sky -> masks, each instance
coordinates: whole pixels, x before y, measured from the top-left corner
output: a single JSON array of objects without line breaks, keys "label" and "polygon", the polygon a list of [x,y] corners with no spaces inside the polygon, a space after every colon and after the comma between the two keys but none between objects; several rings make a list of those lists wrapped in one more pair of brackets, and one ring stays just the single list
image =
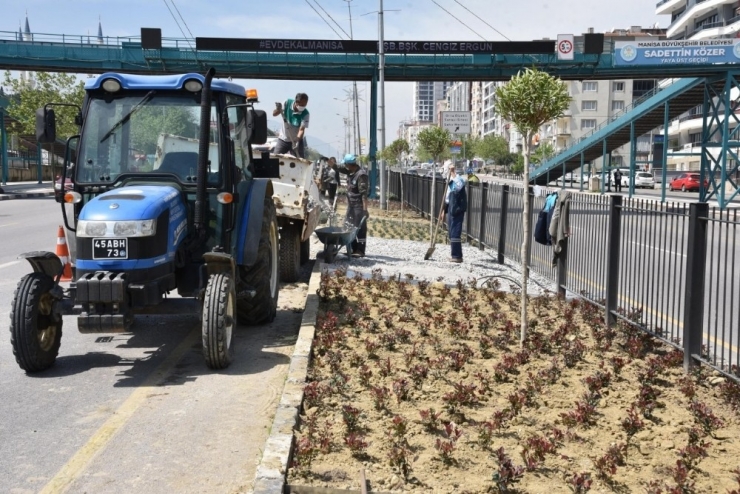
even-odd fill
[{"label": "sky", "polygon": [[[350,32],[350,7],[353,37],[358,40],[377,40],[379,0],[274,0],[268,2],[249,0],[17,0],[3,4],[0,31],[16,32],[27,15],[32,33],[96,35],[99,19],[105,36],[139,36],[141,27],[161,27],[163,38],[210,37],[313,39],[347,39],[342,30]],[[655,16],[656,0],[518,0],[384,0],[384,36],[387,41],[474,41],[484,39],[491,41],[553,39],[559,34],[580,34],[592,27],[597,32],[640,26],[668,26],[669,16]],[[308,93],[311,123],[306,135],[310,145],[326,155],[341,156],[344,152],[344,120],[350,110],[346,100],[353,83],[336,81],[234,80],[244,86],[258,88],[261,105],[270,114],[275,102],[284,100],[300,92]],[[386,107],[386,144],[395,139],[399,123],[413,117],[413,82],[390,82],[385,85]],[[359,82],[361,135],[368,139],[370,82]],[[278,120],[270,120],[271,129],[279,125]]]}]

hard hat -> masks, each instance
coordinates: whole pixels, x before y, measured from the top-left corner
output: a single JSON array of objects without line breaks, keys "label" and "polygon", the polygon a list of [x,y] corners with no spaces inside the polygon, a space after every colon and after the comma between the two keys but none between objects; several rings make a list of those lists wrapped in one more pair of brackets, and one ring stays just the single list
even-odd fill
[{"label": "hard hat", "polygon": [[357,163],[357,157],[353,154],[346,154],[343,159],[343,162],[346,164],[356,165]]}]

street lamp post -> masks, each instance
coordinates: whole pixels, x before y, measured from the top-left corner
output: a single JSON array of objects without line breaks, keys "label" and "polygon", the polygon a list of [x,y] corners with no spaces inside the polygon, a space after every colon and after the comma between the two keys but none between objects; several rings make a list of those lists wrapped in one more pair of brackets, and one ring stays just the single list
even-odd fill
[{"label": "street lamp post", "polygon": [[381,209],[387,210],[387,200],[386,196],[387,182],[385,176],[385,161],[383,158],[383,153],[385,146],[385,109],[384,86],[385,59],[384,54],[384,25],[383,0],[379,0],[379,88],[379,100],[380,120],[379,124],[380,138],[380,144],[379,148],[380,154],[380,197]]}]

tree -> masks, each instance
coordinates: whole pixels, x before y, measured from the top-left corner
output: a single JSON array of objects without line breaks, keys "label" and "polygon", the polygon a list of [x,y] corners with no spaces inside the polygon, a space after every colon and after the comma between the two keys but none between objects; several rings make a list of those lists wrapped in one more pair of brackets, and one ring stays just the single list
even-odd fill
[{"label": "tree", "polygon": [[[35,135],[35,114],[37,109],[42,108],[49,103],[60,103],[82,105],[84,97],[84,83],[77,80],[74,75],[59,73],[36,72],[34,77],[36,83],[32,85],[19,78],[12,78],[10,71],[5,71],[3,85],[11,92],[10,103],[7,110],[9,116],[15,120],[8,128],[8,132],[18,135]],[[74,120],[79,111],[75,108],[67,106],[58,106],[54,108],[56,115],[56,134],[58,139],[65,139],[80,132]],[[55,173],[54,166],[55,160],[49,160],[52,167],[52,177]]]},{"label": "tree", "polygon": [[401,164],[402,155],[405,153],[409,153],[410,149],[408,142],[404,139],[399,138],[394,141],[383,150],[383,158],[387,161],[396,164]]},{"label": "tree", "polygon": [[522,154],[516,153],[512,153],[506,158],[511,160],[509,164],[511,173],[516,175],[518,174],[522,174],[524,170],[524,158]]},{"label": "tree", "polygon": [[523,135],[523,149],[524,153],[523,174],[523,240],[521,249],[522,269],[521,314],[521,329],[520,342],[524,343],[528,324],[527,317],[528,266],[527,253],[531,244],[530,232],[531,212],[529,193],[529,167],[532,138],[543,124],[560,116],[568,109],[571,100],[566,85],[561,81],[544,72],[534,69],[526,69],[515,76],[506,84],[495,89],[497,104],[495,111],[505,119],[512,122]]},{"label": "tree", "polygon": [[[82,105],[84,97],[84,83],[77,80],[74,75],[59,73],[36,72],[34,87],[19,78],[12,78],[10,71],[5,71],[3,84],[9,91],[11,95],[7,112],[9,116],[15,120],[8,130],[9,134],[30,134],[35,135],[35,111],[49,103],[61,103]],[[65,139],[79,132],[78,126],[73,121],[78,112],[76,108],[60,106],[55,108],[57,137]]]},{"label": "tree", "polygon": [[[439,127],[431,126],[420,131],[417,138],[421,148],[432,157],[436,164],[449,149],[451,139],[448,131]],[[430,238],[433,233],[435,215],[434,214],[436,183],[436,173],[432,173],[432,187],[430,211]]]},{"label": "tree", "polygon": [[550,142],[542,142],[532,154],[531,159],[532,163],[540,165],[551,158],[556,154],[555,148],[553,146]]},{"label": "tree", "polygon": [[477,154],[477,150],[480,142],[481,142],[480,138],[476,136],[463,136],[459,139],[462,143],[460,154],[457,156],[461,159],[470,160],[475,158]]},{"label": "tree", "polygon": [[190,109],[177,106],[144,106],[134,115],[135,124],[131,124],[131,146],[136,150],[145,154],[155,154],[157,143],[156,137],[162,133],[188,137],[197,137],[198,122],[194,113]]},{"label": "tree", "polygon": [[477,155],[486,160],[493,159],[496,165],[503,166],[508,166],[513,160],[509,151],[509,143],[501,136],[490,134],[486,134],[477,145]]}]

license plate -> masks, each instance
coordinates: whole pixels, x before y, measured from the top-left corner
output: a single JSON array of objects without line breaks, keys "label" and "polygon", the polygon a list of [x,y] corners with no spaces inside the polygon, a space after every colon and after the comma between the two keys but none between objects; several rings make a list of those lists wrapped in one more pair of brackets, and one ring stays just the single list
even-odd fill
[{"label": "license plate", "polygon": [[128,257],[127,238],[93,238],[93,259],[97,260],[114,259],[127,259]]}]

